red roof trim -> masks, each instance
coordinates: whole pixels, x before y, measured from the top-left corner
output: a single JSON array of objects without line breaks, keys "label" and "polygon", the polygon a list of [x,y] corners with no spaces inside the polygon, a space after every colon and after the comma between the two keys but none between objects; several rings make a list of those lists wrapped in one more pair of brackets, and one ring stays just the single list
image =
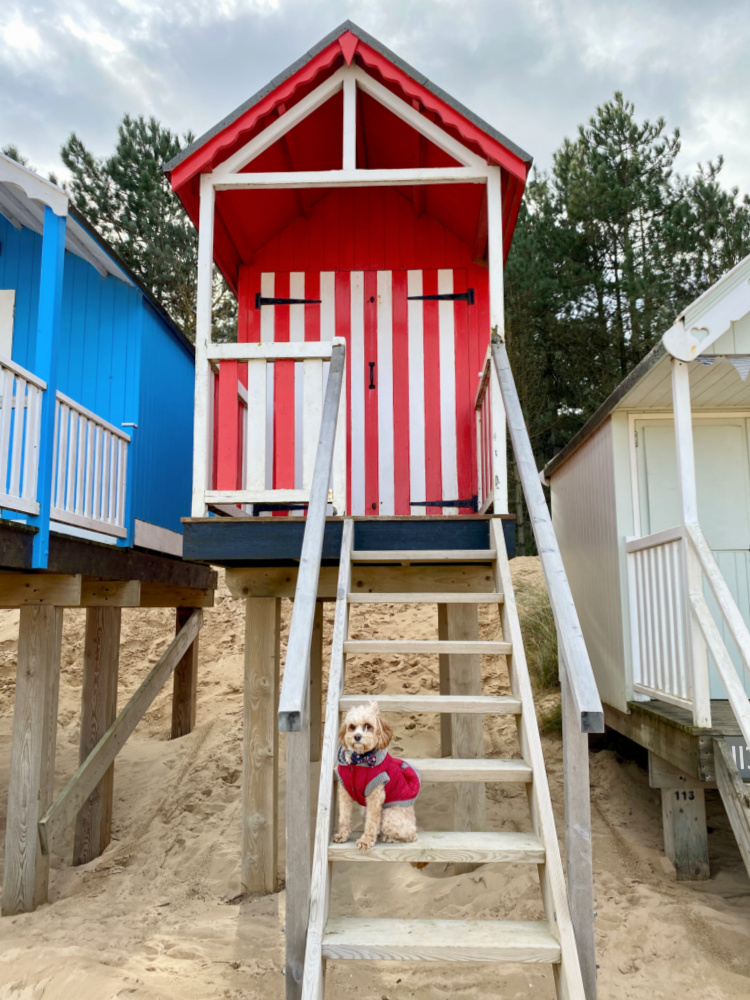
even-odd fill
[{"label": "red roof trim", "polygon": [[342,46],[337,39],[287,80],[260,101],[234,122],[209,140],[186,160],[176,166],[170,176],[172,187],[175,191],[198,174],[210,171],[250,138],[249,134],[263,118],[271,114],[281,102],[289,107],[294,103],[293,98],[299,89],[313,83],[318,75],[335,68],[335,63],[342,58]]},{"label": "red roof trim", "polygon": [[346,62],[347,67],[351,65],[353,59],[359,43],[359,39],[351,31],[347,30],[338,40]]},{"label": "red roof trim", "polygon": [[396,86],[408,99],[420,101],[422,105],[432,111],[439,117],[441,125],[448,131],[454,134],[464,144],[475,149],[488,159],[502,167],[525,183],[529,166],[517,156],[439,98],[364,42],[360,41],[357,50],[357,55],[366,67],[375,69],[386,82]]}]

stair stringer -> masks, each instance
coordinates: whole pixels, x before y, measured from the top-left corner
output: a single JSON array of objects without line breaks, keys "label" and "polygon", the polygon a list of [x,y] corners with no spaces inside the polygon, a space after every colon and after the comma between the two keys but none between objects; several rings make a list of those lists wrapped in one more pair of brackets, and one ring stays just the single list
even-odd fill
[{"label": "stair stringer", "polygon": [[521,755],[533,770],[533,782],[527,786],[533,832],[539,837],[546,851],[546,863],[539,866],[543,903],[550,930],[558,938],[561,948],[561,962],[552,967],[559,1000],[585,1000],[581,970],[569,906],[546,769],[536,717],[535,707],[502,525],[498,517],[490,521],[491,541],[496,547],[496,589],[504,594],[504,602],[501,606],[503,639],[511,642],[513,653],[507,657],[512,693],[521,700],[522,712],[517,721]]},{"label": "stair stringer", "polygon": [[320,761],[319,795],[314,840],[308,932],[302,982],[302,1000],[320,1000],[324,994],[325,963],[322,957],[322,942],[329,911],[332,865],[328,858],[328,847],[332,837],[334,816],[334,772],[337,748],[339,700],[344,690],[345,657],[344,642],[347,638],[349,609],[348,601],[351,579],[351,562],[354,528],[353,519],[345,519],[343,529],[338,578],[323,740]]}]

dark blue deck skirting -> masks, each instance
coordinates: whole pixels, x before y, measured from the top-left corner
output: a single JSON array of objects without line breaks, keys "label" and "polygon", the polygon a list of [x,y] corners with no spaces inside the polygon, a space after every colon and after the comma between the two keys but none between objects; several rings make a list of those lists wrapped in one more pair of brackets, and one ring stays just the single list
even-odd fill
[{"label": "dark blue deck skirting", "polygon": [[[269,565],[291,563],[300,558],[305,522],[302,518],[264,518],[242,519],[218,518],[183,522],[184,532],[183,558],[226,566]],[[489,519],[481,517],[436,518],[366,519],[355,521],[355,550],[371,550],[485,549],[489,547]],[[336,563],[339,556],[343,524],[342,519],[329,519],[326,524],[323,548],[323,562]],[[515,556],[515,520],[503,519],[503,527],[509,557]]]}]

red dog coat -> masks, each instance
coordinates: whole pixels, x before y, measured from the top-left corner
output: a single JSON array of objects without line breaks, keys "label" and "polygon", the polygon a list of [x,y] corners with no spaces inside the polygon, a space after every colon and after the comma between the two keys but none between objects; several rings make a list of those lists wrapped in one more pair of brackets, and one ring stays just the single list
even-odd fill
[{"label": "red dog coat", "polygon": [[412,806],[420,789],[420,777],[418,772],[412,765],[381,750],[362,755],[345,751],[341,746],[338,755],[338,779],[353,800],[364,806],[368,795],[377,787],[384,784],[386,795],[384,808],[395,806]]}]

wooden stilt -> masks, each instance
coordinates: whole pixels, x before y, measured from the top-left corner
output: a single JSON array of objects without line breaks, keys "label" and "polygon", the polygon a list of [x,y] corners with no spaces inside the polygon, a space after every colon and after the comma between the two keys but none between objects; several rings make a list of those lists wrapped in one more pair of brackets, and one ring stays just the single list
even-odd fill
[{"label": "wooden stilt", "polygon": [[[486,825],[485,812],[485,787],[483,783],[471,782],[460,782],[455,785],[454,813],[454,830],[459,831],[483,831]],[[482,716],[475,714],[457,714],[452,717],[452,754],[457,758],[482,758],[484,754],[482,727]],[[466,655],[448,654],[448,662],[450,695],[482,695],[481,656],[474,654]],[[477,641],[479,637],[477,606],[468,604],[447,605],[446,623],[448,640],[459,641]],[[454,871],[458,874],[472,871],[478,866],[471,864],[455,864]]]},{"label": "wooden stilt", "polygon": [[[452,753],[452,716],[446,712],[440,715],[440,727],[441,739],[440,744],[442,757],[450,757]],[[440,695],[447,695],[451,693],[450,686],[449,655],[439,654],[439,673]],[[448,604],[438,604],[438,639],[444,641],[448,639]]]},{"label": "wooden stilt", "polygon": [[20,615],[17,676],[11,749],[11,760],[2,905],[2,914],[7,916],[30,911],[48,899],[49,858],[42,855],[37,834],[37,823],[51,802],[53,793],[60,659],[63,613],[61,608],[49,607],[22,607]]},{"label": "wooden stilt", "polygon": [[271,893],[277,889],[278,733],[276,720],[280,655],[280,598],[248,598],[246,608],[244,716],[243,753],[243,805],[241,883],[244,892]]},{"label": "wooden stilt", "polygon": [[[81,726],[79,764],[84,761],[116,718],[121,612],[119,607],[92,607],[87,610],[83,673]],[[78,813],[76,822],[73,857],[73,865],[84,864],[101,854],[110,842],[114,780],[114,764],[112,764],[93,793]]]},{"label": "wooden stilt", "polygon": [[562,693],[564,783],[567,896],[577,945],[582,977],[587,1000],[596,1000],[597,991],[596,978],[593,871],[591,828],[589,761],[589,735],[580,732],[580,721],[573,702],[565,665],[561,662],[559,671]]},{"label": "wooden stilt", "polygon": [[661,788],[665,853],[674,864],[677,880],[705,880],[710,877],[705,802],[705,794],[702,788],[679,788]]},{"label": "wooden stilt", "polygon": [[303,713],[302,730],[286,733],[286,932],[286,953],[285,976],[286,1000],[300,1000],[301,994],[309,911],[311,871],[310,812],[310,733],[308,713]]},{"label": "wooden stilt", "polygon": [[319,601],[316,605],[311,644],[310,663],[310,760],[316,762],[320,760],[322,717],[322,677],[323,655],[323,603]]},{"label": "wooden stilt", "polygon": [[[188,734],[194,729],[196,720],[197,686],[199,643],[199,636],[197,636],[181,660],[174,672],[172,710],[171,740]],[[190,607],[177,607],[176,612],[176,635],[180,632],[195,609]]]}]

